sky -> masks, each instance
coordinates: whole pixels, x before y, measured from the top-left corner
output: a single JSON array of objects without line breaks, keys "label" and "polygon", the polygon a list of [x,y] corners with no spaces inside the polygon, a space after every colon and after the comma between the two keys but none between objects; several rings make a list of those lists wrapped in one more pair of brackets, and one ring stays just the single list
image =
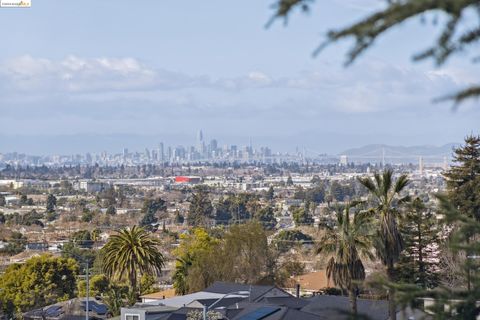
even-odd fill
[{"label": "sky", "polygon": [[197,132],[202,129],[207,140],[215,137],[221,144],[247,145],[251,138],[254,148],[267,145],[278,151],[293,151],[297,147],[316,153],[338,153],[345,149],[376,143],[395,145],[440,145],[461,141],[466,135],[480,132],[480,107],[478,101],[464,103],[454,112],[451,103],[431,103],[434,98],[446,95],[480,80],[478,66],[471,64],[467,53],[455,57],[439,69],[432,61],[412,62],[411,56],[432,44],[439,32],[439,24],[413,20],[389,32],[351,66],[343,67],[350,41],[332,45],[317,56],[311,56],[328,30],[351,24],[384,5],[380,0],[331,0],[317,1],[309,14],[294,12],[286,24],[277,19],[269,28],[264,27],[273,13],[271,0],[209,1],[147,0],[139,2],[112,0],[94,1],[32,0],[32,8],[0,9],[0,28],[2,32],[0,56],[0,152],[25,152],[31,154],[100,152],[120,152],[122,147],[138,150],[154,146],[161,141],[168,145],[194,145]]}]

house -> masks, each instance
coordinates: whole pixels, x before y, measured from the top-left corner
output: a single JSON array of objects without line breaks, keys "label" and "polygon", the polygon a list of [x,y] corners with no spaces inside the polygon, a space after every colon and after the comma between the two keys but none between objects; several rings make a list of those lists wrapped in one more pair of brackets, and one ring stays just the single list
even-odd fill
[{"label": "house", "polygon": [[26,245],[26,250],[41,251],[47,251],[49,247],[48,243],[46,242],[28,242]]},{"label": "house", "polygon": [[[77,298],[61,302],[41,308],[29,311],[23,314],[24,320],[45,320],[43,319],[54,320],[66,319],[73,320],[84,320],[86,317],[87,304],[85,298]],[[88,319],[101,320],[106,319],[109,315],[107,306],[98,300],[90,299],[88,303]]]},{"label": "house", "polygon": [[287,292],[282,289],[272,285],[253,285],[241,284],[225,282],[221,282],[217,281],[210,286],[203,290],[206,292],[215,293],[224,295],[233,292],[250,292],[249,299],[251,301],[259,301],[264,298],[281,297],[290,297],[291,295]]},{"label": "house", "polygon": [[[349,297],[339,296],[318,295],[308,299],[296,297],[275,286],[250,285],[224,282],[215,282],[204,290],[190,294],[157,300],[153,299],[148,303],[137,304],[129,308],[121,308],[121,320],[185,320],[189,318],[200,318],[204,309],[208,309],[210,313],[215,313],[216,319],[247,320],[299,320],[349,319],[350,306]],[[358,310],[360,314],[372,320],[388,320],[388,301],[380,300],[374,300],[358,299]],[[425,313],[418,310],[403,310],[397,313],[398,320],[424,319]]]},{"label": "house", "polygon": [[[351,319],[350,312],[350,302],[348,297],[342,296],[318,295],[309,299],[309,304],[299,310],[307,313],[317,315],[320,320],[334,319],[343,320]],[[371,320],[389,320],[388,301],[384,300],[377,300],[357,299],[357,305],[358,315],[363,318]],[[409,309],[405,310],[398,310],[397,315],[398,320],[430,319],[425,313],[419,310],[414,310]]]},{"label": "house", "polygon": [[176,307],[172,307],[157,305],[150,305],[136,305],[132,307],[126,308],[121,308],[121,312],[120,319],[123,320],[155,320],[164,319],[174,312],[179,309]]},{"label": "house", "polygon": [[204,306],[209,306],[221,299],[224,302],[215,305],[225,308],[230,305],[238,305],[241,301],[255,302],[275,298],[287,298],[292,297],[289,293],[275,286],[249,285],[224,282],[215,282],[204,290],[190,294],[163,299],[163,294],[155,293],[156,294],[142,296],[142,303],[129,308],[122,308],[121,313],[121,320],[140,320],[159,319],[159,315],[168,313],[169,316],[174,314],[181,319],[185,319],[189,311],[202,310]]},{"label": "house", "polygon": [[4,196],[5,202],[5,206],[10,206],[19,205],[20,201],[20,198],[14,195]]},{"label": "house", "polygon": [[77,190],[79,190],[84,191],[90,193],[95,193],[103,191],[111,188],[111,185],[107,183],[97,181],[89,180],[81,180],[73,187]]}]

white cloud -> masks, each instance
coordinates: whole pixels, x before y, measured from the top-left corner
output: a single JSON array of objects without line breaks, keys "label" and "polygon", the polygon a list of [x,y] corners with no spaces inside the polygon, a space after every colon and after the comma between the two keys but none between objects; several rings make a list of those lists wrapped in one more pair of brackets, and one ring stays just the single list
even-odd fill
[{"label": "white cloud", "polygon": [[308,117],[329,112],[348,114],[382,112],[399,109],[410,110],[430,105],[431,99],[451,93],[477,77],[466,72],[461,73],[456,70],[430,70],[424,71],[411,67],[401,67],[377,61],[369,61],[346,69],[327,63],[318,65],[316,69],[281,77],[274,77],[261,70],[253,70],[237,77],[223,78],[190,75],[151,67],[133,58],[85,58],[71,55],[59,60],[37,58],[25,55],[0,63],[0,88],[3,92],[2,99],[17,104],[48,99],[54,94],[67,94],[73,102],[78,94],[92,101],[108,101],[126,99],[143,103],[147,100],[162,106],[172,105],[186,116],[189,110],[193,113],[200,110],[211,115],[226,115],[241,111],[244,115],[274,112],[276,117],[292,115]]},{"label": "white cloud", "polygon": [[9,80],[9,90],[36,91],[71,92],[112,91],[133,90],[172,89],[172,88],[188,86],[204,80],[169,71],[152,69],[133,58],[83,58],[71,55],[60,61],[33,57],[25,55],[1,63],[0,75]]}]

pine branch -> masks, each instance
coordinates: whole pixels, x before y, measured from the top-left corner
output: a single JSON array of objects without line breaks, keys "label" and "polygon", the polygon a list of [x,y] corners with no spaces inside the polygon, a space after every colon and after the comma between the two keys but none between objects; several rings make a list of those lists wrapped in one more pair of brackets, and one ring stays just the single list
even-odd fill
[{"label": "pine branch", "polygon": [[[443,28],[442,33],[433,46],[413,56],[414,61],[432,58],[438,66],[444,64],[452,54],[465,50],[469,46],[476,44],[480,39],[480,26],[464,32],[457,36],[457,26],[461,22],[464,12],[474,8],[480,17],[480,0],[399,0],[397,1],[388,1],[386,8],[373,13],[362,20],[342,29],[328,31],[326,40],[318,46],[312,55],[317,56],[325,47],[340,40],[353,38],[354,43],[347,53],[346,66],[350,65],[363,53],[373,45],[377,38],[392,28],[398,26],[414,17],[419,17],[423,20],[424,15],[429,12],[442,12],[450,19]],[[304,11],[308,11],[313,0],[279,0],[274,4],[275,13],[267,25],[268,27],[275,20],[279,18],[286,20],[293,9],[299,7]],[[451,100],[458,104],[469,98],[480,96],[480,86],[474,86],[463,90],[453,95],[444,98],[436,99],[436,101]],[[472,62],[478,62],[480,57],[475,57]]]},{"label": "pine branch", "polygon": [[439,98],[434,100],[434,102],[442,102],[448,100],[453,100],[455,104],[455,106],[457,106],[462,102],[467,99],[472,98],[478,98],[480,95],[480,86],[473,86],[468,88],[467,88],[458,92],[454,94]]}]

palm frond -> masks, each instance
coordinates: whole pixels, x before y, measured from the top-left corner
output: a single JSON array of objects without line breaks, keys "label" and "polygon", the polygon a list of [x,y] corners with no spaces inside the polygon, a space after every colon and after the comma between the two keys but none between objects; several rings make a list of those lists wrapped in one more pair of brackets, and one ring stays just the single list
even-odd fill
[{"label": "palm frond", "polygon": [[401,175],[397,180],[395,184],[394,192],[398,194],[399,193],[410,183],[410,180],[409,180],[407,175]]},{"label": "palm frond", "polygon": [[376,187],[375,185],[370,178],[358,178],[359,183],[363,185],[367,190],[373,194],[377,193],[376,192]]}]

